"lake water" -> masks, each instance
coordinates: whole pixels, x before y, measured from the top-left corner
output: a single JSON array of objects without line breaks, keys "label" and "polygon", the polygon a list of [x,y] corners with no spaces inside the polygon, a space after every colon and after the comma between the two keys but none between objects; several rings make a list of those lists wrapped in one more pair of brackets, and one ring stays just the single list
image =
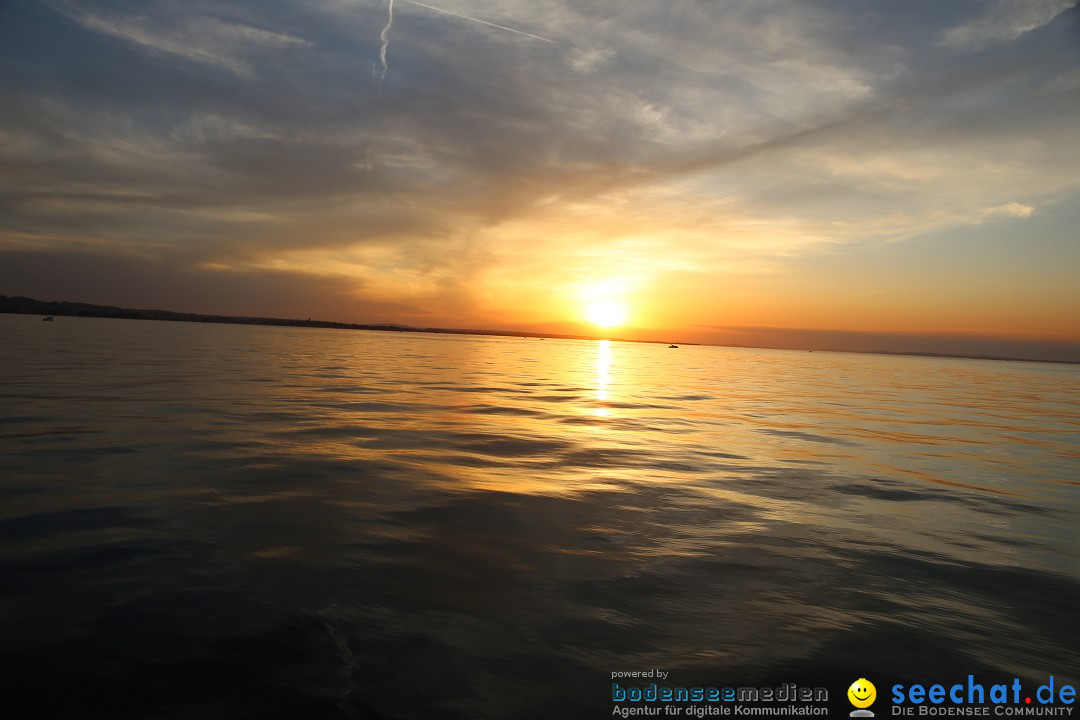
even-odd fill
[{"label": "lake water", "polygon": [[260,327],[0,315],[0,671],[3,708],[34,708],[12,717],[213,718],[610,718],[612,671],[662,668],[676,685],[825,685],[839,699],[855,677],[873,678],[883,698],[892,682],[949,682],[974,674],[989,681],[1075,679],[1080,672],[1080,366],[729,348]]}]

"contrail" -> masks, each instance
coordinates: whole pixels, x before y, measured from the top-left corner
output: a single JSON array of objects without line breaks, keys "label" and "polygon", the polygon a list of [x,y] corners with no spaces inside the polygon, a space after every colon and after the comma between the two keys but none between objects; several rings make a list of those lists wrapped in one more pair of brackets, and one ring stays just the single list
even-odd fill
[{"label": "contrail", "polygon": [[[535,39],[554,44],[557,44],[556,41],[511,28],[496,24],[483,20],[454,12],[422,3],[415,0],[405,0],[406,2],[438,12],[464,19],[469,20],[529,37]],[[392,5],[393,0],[391,0],[391,9]]]},{"label": "contrail", "polygon": [[393,21],[393,10],[394,0],[389,0],[388,7],[388,20],[386,25],[380,34],[381,43],[380,52],[380,61],[382,66],[382,70],[379,81],[380,91],[388,68],[386,56],[389,42],[389,34]]}]

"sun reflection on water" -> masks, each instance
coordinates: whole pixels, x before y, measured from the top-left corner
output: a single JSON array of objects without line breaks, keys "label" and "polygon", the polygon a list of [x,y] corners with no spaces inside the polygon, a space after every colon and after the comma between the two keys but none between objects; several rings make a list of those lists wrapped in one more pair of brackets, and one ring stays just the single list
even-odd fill
[{"label": "sun reflection on water", "polygon": [[[610,383],[611,347],[609,340],[598,340],[597,347],[596,372],[596,399],[599,404],[608,401],[608,387]],[[593,415],[600,417],[608,417],[610,413],[609,407],[598,406],[593,409]]]}]

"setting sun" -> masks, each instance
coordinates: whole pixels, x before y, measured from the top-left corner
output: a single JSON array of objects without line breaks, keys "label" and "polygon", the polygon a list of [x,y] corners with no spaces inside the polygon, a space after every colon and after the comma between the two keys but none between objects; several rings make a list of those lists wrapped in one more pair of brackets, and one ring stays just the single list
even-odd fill
[{"label": "setting sun", "polygon": [[589,322],[603,328],[610,328],[624,324],[627,319],[627,310],[623,304],[609,300],[589,302],[585,310],[585,315]]}]

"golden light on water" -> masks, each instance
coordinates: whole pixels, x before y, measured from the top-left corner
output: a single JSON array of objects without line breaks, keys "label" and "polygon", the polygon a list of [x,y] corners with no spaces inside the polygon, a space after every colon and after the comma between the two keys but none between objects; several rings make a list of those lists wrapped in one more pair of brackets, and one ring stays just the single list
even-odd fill
[{"label": "golden light on water", "polygon": [[[596,379],[597,390],[596,395],[597,403],[603,403],[608,400],[608,386],[611,380],[610,372],[611,358],[611,342],[605,339],[597,342]],[[593,414],[599,417],[606,417],[610,414],[608,408],[603,406],[594,407]]]}]

